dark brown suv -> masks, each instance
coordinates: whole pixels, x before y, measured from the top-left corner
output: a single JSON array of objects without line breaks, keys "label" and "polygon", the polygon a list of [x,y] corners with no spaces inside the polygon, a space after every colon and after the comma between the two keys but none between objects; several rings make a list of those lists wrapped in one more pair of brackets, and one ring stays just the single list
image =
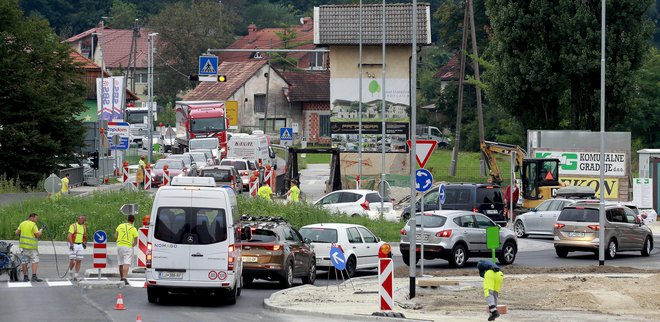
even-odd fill
[{"label": "dark brown suv", "polygon": [[298,231],[280,217],[267,217],[242,215],[241,220],[241,227],[251,229],[251,236],[249,240],[242,241],[243,280],[245,285],[249,285],[255,279],[262,279],[270,281],[279,281],[282,288],[288,288],[292,286],[294,277],[301,277],[303,284],[314,284],[316,277],[316,257],[310,240],[302,237]]}]

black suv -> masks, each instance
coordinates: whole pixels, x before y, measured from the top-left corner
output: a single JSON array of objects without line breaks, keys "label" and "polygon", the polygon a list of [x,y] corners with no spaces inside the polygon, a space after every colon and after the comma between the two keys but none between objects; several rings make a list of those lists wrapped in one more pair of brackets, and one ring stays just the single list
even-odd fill
[{"label": "black suv", "polygon": [[[506,226],[507,220],[504,211],[504,206],[503,195],[500,186],[491,184],[461,183],[450,183],[445,185],[446,196],[445,197],[445,202],[442,206],[442,210],[460,210],[471,211],[481,213],[487,216],[496,223],[501,226]],[[424,194],[424,211],[439,210],[439,186],[431,189]],[[401,216],[402,220],[408,220],[410,217],[410,207],[405,207]],[[421,210],[419,199],[416,204],[416,213]]]},{"label": "black suv", "polygon": [[299,232],[281,217],[267,217],[242,215],[240,219],[242,229],[250,229],[249,240],[242,240],[242,247],[243,281],[247,286],[255,279],[262,279],[272,281],[279,281],[282,288],[288,288],[292,286],[294,277],[301,277],[304,284],[314,284],[316,277],[316,258],[311,242],[308,238],[303,239]]}]

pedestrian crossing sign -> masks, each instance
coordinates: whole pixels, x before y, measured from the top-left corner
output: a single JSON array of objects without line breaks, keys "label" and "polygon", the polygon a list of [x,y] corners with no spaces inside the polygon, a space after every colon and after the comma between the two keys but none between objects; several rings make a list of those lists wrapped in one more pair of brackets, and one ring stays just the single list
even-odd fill
[{"label": "pedestrian crossing sign", "polygon": [[291,128],[280,128],[280,144],[283,145],[287,146],[291,146],[291,145],[293,141],[293,129]]},{"label": "pedestrian crossing sign", "polygon": [[198,74],[201,76],[213,76],[218,74],[218,56],[204,55],[206,56],[199,56],[199,69]]}]

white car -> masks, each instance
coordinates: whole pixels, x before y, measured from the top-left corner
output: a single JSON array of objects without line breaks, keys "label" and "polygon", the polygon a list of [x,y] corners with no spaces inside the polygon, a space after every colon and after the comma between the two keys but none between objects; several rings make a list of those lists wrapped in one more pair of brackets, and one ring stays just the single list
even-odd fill
[{"label": "white car", "polygon": [[385,243],[369,230],[361,225],[333,223],[322,223],[304,226],[299,231],[303,238],[309,238],[312,242],[316,256],[316,266],[317,270],[330,270],[332,266],[330,259],[330,249],[333,244],[337,245],[344,253],[346,260],[346,270],[349,276],[353,277],[357,269],[376,269],[378,266],[378,253],[381,246]]},{"label": "white car", "polygon": [[554,233],[554,225],[557,220],[557,218],[565,206],[574,204],[574,203],[579,200],[573,199],[554,198],[543,201],[539,206],[530,211],[517,216],[514,222],[513,230],[518,238],[526,238],[529,234],[538,235],[545,235],[552,236]]},{"label": "white car", "polygon": [[257,168],[254,162],[243,159],[232,159],[226,158],[221,161],[219,165],[226,166],[233,166],[239,173],[241,177],[242,182],[244,191],[249,191],[249,179],[251,175],[251,172],[257,170]]},{"label": "white car", "polygon": [[[321,198],[314,203],[334,213],[344,213],[350,216],[364,216],[375,220],[380,218],[381,198],[377,191],[369,190],[339,190],[330,193]],[[398,221],[399,219],[393,208],[392,202],[388,200],[383,202],[383,219],[390,221]]]}]

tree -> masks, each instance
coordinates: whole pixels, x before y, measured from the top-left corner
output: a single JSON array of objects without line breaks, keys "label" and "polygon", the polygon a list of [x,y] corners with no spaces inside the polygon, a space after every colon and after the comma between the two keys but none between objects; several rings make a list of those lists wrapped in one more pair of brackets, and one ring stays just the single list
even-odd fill
[{"label": "tree", "polygon": [[166,7],[156,16],[151,19],[149,28],[159,33],[156,42],[157,51],[154,55],[154,61],[157,66],[154,91],[156,95],[161,96],[168,101],[173,101],[179,93],[192,87],[187,75],[197,74],[198,57],[210,48],[224,48],[233,41],[233,29],[238,20],[238,15],[229,7],[212,0],[203,0],[190,3],[176,3]]},{"label": "tree", "polygon": [[636,104],[637,108],[632,111],[629,124],[633,137],[641,139],[644,148],[660,148],[660,114],[657,112],[660,111],[660,50],[656,49],[652,49],[649,59],[640,70],[640,75],[639,88],[640,96]]},{"label": "tree", "polygon": [[[563,0],[549,1],[486,0],[486,8],[493,31],[489,47],[490,60],[494,66],[484,77],[490,86],[489,96],[492,102],[516,117],[526,128],[545,129],[598,129],[600,70],[600,2]],[[651,1],[629,0],[609,0],[608,4],[607,37],[607,64],[606,95],[609,129],[617,128],[614,124],[626,119],[634,108],[634,98],[636,94],[636,73],[643,63],[653,27],[644,14]]]},{"label": "tree", "polygon": [[[441,0],[438,9],[433,14],[433,21],[436,31],[439,35],[439,43],[449,51],[460,49],[462,38],[462,29],[466,0]],[[488,39],[488,34],[490,31],[490,23],[485,11],[484,0],[473,0],[473,9],[475,21],[475,29],[478,47],[480,53],[484,51],[487,45]],[[471,45],[469,35],[468,36],[468,50],[471,51]]]},{"label": "tree", "polygon": [[128,3],[121,0],[113,0],[112,5],[110,9],[110,27],[117,29],[132,29],[134,25],[134,21],[138,18],[137,7],[134,3]]},{"label": "tree", "polygon": [[57,169],[57,164],[65,164],[76,161],[74,153],[82,145],[84,128],[76,116],[85,110],[83,103],[85,88],[80,70],[72,61],[69,44],[61,44],[56,36],[45,20],[34,17],[25,18],[17,0],[0,1],[0,75],[4,75],[0,79],[0,168],[10,178],[19,178],[23,182],[34,185],[47,174]]}]

